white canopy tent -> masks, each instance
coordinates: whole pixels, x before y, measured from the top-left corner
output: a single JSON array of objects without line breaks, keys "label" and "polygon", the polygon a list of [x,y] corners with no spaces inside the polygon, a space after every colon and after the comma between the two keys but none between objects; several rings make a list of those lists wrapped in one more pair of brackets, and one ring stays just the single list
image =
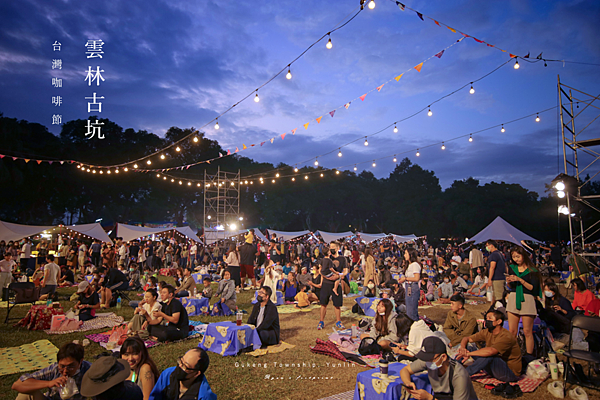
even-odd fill
[{"label": "white canopy tent", "polygon": [[6,242],[19,240],[26,237],[32,236],[53,228],[53,226],[43,226],[23,225],[0,221],[0,240],[5,240]]},{"label": "white canopy tent", "polygon": [[66,228],[71,230],[88,236],[94,239],[97,239],[103,242],[112,243],[112,241],[99,223],[90,223],[92,224],[87,224],[67,226],[59,226],[58,229]]},{"label": "white canopy tent", "polygon": [[286,241],[311,233],[311,232],[307,230],[303,231],[290,232],[271,230],[273,229],[267,229],[267,231],[269,238],[273,235],[271,234],[276,234],[278,238],[283,237],[285,241]]},{"label": "white canopy tent", "polygon": [[327,243],[329,243],[338,239],[345,237],[353,236],[354,234],[355,233],[349,231],[345,232],[336,233],[332,233],[319,230],[319,231],[315,232],[316,235],[320,235],[323,240]]},{"label": "white canopy tent", "polygon": [[375,234],[371,234],[359,232],[357,232],[357,235],[360,236],[360,239],[368,243],[369,243],[386,237],[390,235],[383,233]]},{"label": "white canopy tent", "polygon": [[189,226],[183,227],[166,227],[152,228],[137,226],[123,224],[119,223],[117,227],[117,237],[122,237],[125,242],[129,241],[154,234],[158,234],[163,232],[167,232],[172,230],[176,230],[181,234],[195,241],[200,242],[201,241]]},{"label": "white canopy tent", "polygon": [[533,238],[514,227],[500,217],[498,215],[495,220],[465,243],[474,242],[474,244],[485,242],[487,240],[499,240],[511,242],[521,246],[523,241],[539,242],[539,240]]},{"label": "white canopy tent", "polygon": [[393,240],[397,242],[398,243],[403,243],[413,241],[417,239],[418,238],[417,236],[413,234],[407,235],[402,235],[390,234],[393,236]]}]

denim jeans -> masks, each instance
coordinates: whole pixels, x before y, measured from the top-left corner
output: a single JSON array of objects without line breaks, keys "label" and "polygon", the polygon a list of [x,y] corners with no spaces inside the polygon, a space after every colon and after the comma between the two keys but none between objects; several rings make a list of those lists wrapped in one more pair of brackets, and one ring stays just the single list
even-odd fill
[{"label": "denim jeans", "polygon": [[483,370],[493,377],[503,382],[514,382],[518,380],[518,378],[508,366],[504,360],[497,356],[489,357],[477,357],[473,356],[474,362],[467,367],[467,371],[470,376],[475,374],[480,371]]},{"label": "denim jeans", "polygon": [[406,312],[407,316],[415,321],[419,321],[418,310],[418,304],[420,296],[420,290],[418,282],[412,282],[407,284],[406,291],[406,307],[407,311]]}]

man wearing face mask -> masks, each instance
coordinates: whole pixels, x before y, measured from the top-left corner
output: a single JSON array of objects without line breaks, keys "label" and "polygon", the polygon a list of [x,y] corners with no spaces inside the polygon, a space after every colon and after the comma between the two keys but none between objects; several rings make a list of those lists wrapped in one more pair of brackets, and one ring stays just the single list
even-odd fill
[{"label": "man wearing face mask", "polygon": [[505,275],[507,271],[504,257],[501,252],[497,248],[497,243],[493,240],[488,240],[486,243],[486,250],[490,253],[488,257],[489,269],[489,278],[487,286],[493,289],[494,300],[492,301],[492,305],[494,302],[502,299],[502,294],[504,291],[506,278]]},{"label": "man wearing face mask", "polygon": [[[458,352],[457,360],[463,359],[467,359],[472,356],[475,361],[467,367],[467,372],[471,375],[483,370],[493,377],[503,382],[512,382],[517,381],[522,369],[521,351],[515,337],[507,330],[503,326],[505,316],[499,311],[494,310],[488,312],[486,316],[485,329],[473,335],[463,338],[461,342],[461,346]],[[485,341],[487,347],[471,352],[466,349],[468,343],[477,342]]]},{"label": "man wearing face mask", "polygon": [[261,340],[262,347],[279,344],[280,330],[279,318],[277,308],[273,302],[270,299],[272,292],[271,286],[264,286],[258,291],[257,298],[257,303],[254,304],[253,309],[248,320],[248,324],[255,326]]},{"label": "man wearing face mask", "polygon": [[211,389],[205,375],[209,365],[209,358],[207,352],[200,348],[188,350],[183,357],[179,357],[177,366],[168,368],[162,372],[150,395],[149,400],[190,400],[194,399],[205,400],[216,400],[217,396]]},{"label": "man wearing face mask", "polygon": [[[468,373],[466,369],[459,363],[449,357],[446,350],[446,346],[440,338],[434,336],[424,338],[421,351],[416,354],[417,360],[405,367],[400,372],[400,376],[404,384],[411,388],[409,392],[413,398],[420,400],[431,400],[435,399],[442,400],[448,399],[457,400],[476,400],[477,396]],[[429,381],[434,393],[433,395],[423,389],[417,390],[415,385],[411,380],[411,375],[427,370]]]},{"label": "man wearing face mask", "polygon": [[444,274],[442,277],[442,283],[438,287],[438,298],[441,303],[446,304],[450,303],[450,299],[454,293],[453,286],[450,280],[449,276]]}]

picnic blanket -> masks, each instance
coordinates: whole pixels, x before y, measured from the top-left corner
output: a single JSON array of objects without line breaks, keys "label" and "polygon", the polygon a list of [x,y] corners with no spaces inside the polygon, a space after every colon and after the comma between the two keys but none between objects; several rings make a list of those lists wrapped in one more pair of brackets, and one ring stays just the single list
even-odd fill
[{"label": "picnic blanket", "polygon": [[[8,306],[6,301],[0,301],[0,308],[7,308]],[[46,301],[39,301],[39,300],[35,302],[34,305],[39,305],[46,304]],[[29,306],[32,304],[30,303],[19,303],[15,305],[18,306]],[[13,305],[12,303],[11,306]]]},{"label": "picnic blanket", "polygon": [[122,316],[118,316],[114,313],[103,313],[102,315],[96,316],[96,318],[83,322],[82,326],[78,330],[60,331],[56,331],[44,330],[48,334],[67,334],[71,333],[80,332],[105,328],[111,328],[120,325],[124,322],[124,318]]},{"label": "picnic blanket", "polygon": [[295,304],[285,304],[287,305],[282,305],[277,307],[278,314],[288,314],[298,312],[309,312],[312,310],[321,307],[318,305],[309,305],[308,307],[304,308],[297,308],[296,309]]},{"label": "picnic blanket", "polygon": [[44,339],[17,347],[0,348],[0,357],[3,361],[0,365],[0,376],[42,369],[56,362],[56,355],[59,349],[48,340]]},{"label": "picnic blanket", "polygon": [[[523,393],[533,392],[544,380],[535,379],[528,377],[525,375],[521,375],[518,380],[515,384],[519,385]],[[471,376],[471,380],[481,383],[485,385],[489,384],[496,385],[504,383],[492,377],[483,371],[482,371],[478,373]]]},{"label": "picnic blanket", "polygon": [[282,341],[280,344],[276,345],[271,345],[264,349],[258,349],[248,353],[246,354],[251,355],[256,357],[268,354],[280,353],[281,352],[288,349],[294,348],[296,346]]}]

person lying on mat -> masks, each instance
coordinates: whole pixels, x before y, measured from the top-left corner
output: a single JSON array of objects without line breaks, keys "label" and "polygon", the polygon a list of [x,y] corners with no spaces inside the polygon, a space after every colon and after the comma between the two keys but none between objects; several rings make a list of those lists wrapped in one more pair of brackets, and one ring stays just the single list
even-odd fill
[{"label": "person lying on mat", "polygon": [[[493,377],[503,382],[512,382],[517,381],[522,369],[521,351],[516,339],[510,332],[503,327],[505,317],[503,313],[493,309],[486,314],[485,329],[473,335],[463,338],[461,342],[461,346],[458,352],[457,360],[466,359],[473,356],[474,362],[467,367],[467,371],[471,376],[482,370],[483,370]],[[468,351],[466,347],[468,343],[477,342],[485,341],[487,347],[474,351]]]},{"label": "person lying on mat", "polygon": [[[463,365],[451,359],[448,355],[446,346],[440,338],[433,336],[423,339],[423,344],[421,349],[416,355],[417,360],[404,367],[400,372],[400,377],[405,385],[409,388],[409,392],[413,398],[420,400],[477,400],[478,398],[468,373]],[[415,385],[411,380],[411,376],[422,371],[427,371],[429,381],[433,391],[432,395],[428,391],[421,389],[417,390]]]},{"label": "person lying on mat", "polygon": [[[57,354],[57,362],[39,371],[22,375],[17,381],[13,383],[12,389],[18,392],[17,400],[36,400],[40,399],[57,400],[61,399],[59,392],[60,387],[67,383],[68,378],[73,378],[78,389],[81,390],[81,384],[83,376],[90,367],[90,363],[83,360],[84,356],[84,348],[80,344],[68,343],[61,347]],[[70,398],[76,400],[82,400],[83,398],[79,393]],[[49,392],[45,394],[41,392],[48,388]]]},{"label": "person lying on mat", "polygon": [[279,344],[280,336],[280,328],[278,311],[276,306],[270,299],[273,290],[268,286],[264,286],[257,292],[257,303],[255,303],[247,323],[255,326],[261,340],[262,346],[263,348],[269,345],[274,345]]},{"label": "person lying on mat", "polygon": [[209,358],[207,352],[200,348],[195,348],[186,352],[184,356],[178,358],[177,366],[168,368],[162,372],[150,395],[149,400],[190,400],[194,399],[203,400],[216,400],[217,396],[211,389],[205,375],[209,365]]}]

